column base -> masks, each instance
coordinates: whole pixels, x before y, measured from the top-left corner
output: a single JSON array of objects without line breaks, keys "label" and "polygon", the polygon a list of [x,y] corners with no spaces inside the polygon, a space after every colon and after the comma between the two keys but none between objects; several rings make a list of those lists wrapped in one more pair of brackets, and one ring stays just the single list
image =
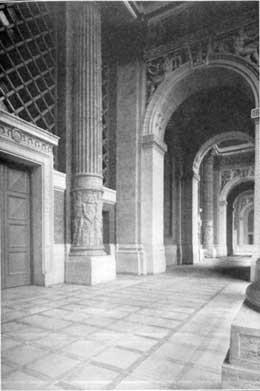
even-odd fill
[{"label": "column base", "polygon": [[216,257],[226,257],[227,255],[227,247],[225,245],[217,244],[215,245]]},{"label": "column base", "polygon": [[182,243],[182,264],[188,265],[192,265],[194,262],[194,257],[193,248],[191,244],[187,243]]},{"label": "column base", "polygon": [[150,274],[155,274],[162,273],[166,271],[166,264],[165,247],[163,246],[153,246],[145,248],[145,257],[147,264],[147,273]]},{"label": "column base", "polygon": [[125,274],[132,274],[143,275],[147,274],[146,261],[145,263],[144,252],[142,246],[134,245],[118,245],[117,254],[117,262],[116,267],[117,273]]},{"label": "column base", "polygon": [[212,247],[210,248],[204,248],[204,257],[209,258],[215,258],[217,256],[217,252],[215,248],[216,247]]},{"label": "column base", "polygon": [[76,255],[71,253],[66,264],[66,283],[85,285],[93,285],[113,280],[116,278],[116,268],[115,257],[111,255],[107,255],[104,253],[101,255]]}]

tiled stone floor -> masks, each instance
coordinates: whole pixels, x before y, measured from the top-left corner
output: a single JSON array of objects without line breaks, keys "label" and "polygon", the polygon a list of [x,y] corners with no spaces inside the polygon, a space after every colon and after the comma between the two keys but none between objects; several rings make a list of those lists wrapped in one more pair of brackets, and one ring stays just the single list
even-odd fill
[{"label": "tiled stone floor", "polygon": [[179,267],[172,267],[167,273],[155,276],[140,277],[120,276],[113,282],[92,287],[72,285],[65,285],[49,288],[32,286],[9,289],[2,292],[2,389],[44,390],[71,389],[215,389],[221,388],[221,367],[229,345],[230,325],[243,300],[243,296],[247,283],[218,271],[216,267]]}]

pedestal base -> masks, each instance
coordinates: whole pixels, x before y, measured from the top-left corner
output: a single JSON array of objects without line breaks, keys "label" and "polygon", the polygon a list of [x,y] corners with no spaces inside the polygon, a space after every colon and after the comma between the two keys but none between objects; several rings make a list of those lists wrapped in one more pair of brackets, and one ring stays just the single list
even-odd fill
[{"label": "pedestal base", "polygon": [[111,255],[100,255],[92,256],[84,255],[78,256],[74,255],[70,255],[68,260],[66,263],[66,282],[68,283],[84,285],[92,285],[113,280],[116,278],[116,267],[115,258]]},{"label": "pedestal base", "polygon": [[260,349],[260,314],[243,304],[238,314],[234,320],[231,327],[231,336],[230,349],[222,368],[222,384],[223,388],[240,389],[250,388],[251,389],[259,389],[260,385],[260,357],[259,353]]},{"label": "pedestal base", "polygon": [[145,264],[144,254],[143,250],[141,246],[129,245],[119,245],[117,252],[117,266],[116,264],[117,273],[121,273],[143,275],[147,274],[146,263]]}]

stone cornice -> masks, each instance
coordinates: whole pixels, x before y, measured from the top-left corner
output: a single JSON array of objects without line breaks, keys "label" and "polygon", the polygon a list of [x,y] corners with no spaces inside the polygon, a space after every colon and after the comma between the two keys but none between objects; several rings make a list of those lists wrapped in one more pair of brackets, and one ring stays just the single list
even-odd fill
[{"label": "stone cornice", "polygon": [[48,132],[9,113],[0,109],[0,137],[21,145],[34,149],[40,152],[47,153],[52,153],[53,146],[58,146],[59,137]]},{"label": "stone cornice", "polygon": [[142,139],[142,143],[145,148],[155,146],[163,153],[167,152],[167,145],[158,137],[153,134],[147,134],[149,135],[144,135]]}]

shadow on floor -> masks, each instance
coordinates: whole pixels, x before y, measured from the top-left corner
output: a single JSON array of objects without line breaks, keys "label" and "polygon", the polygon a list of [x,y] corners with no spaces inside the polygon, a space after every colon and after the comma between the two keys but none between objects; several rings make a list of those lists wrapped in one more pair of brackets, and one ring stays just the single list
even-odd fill
[{"label": "shadow on floor", "polygon": [[234,256],[230,257],[213,258],[206,258],[202,263],[195,265],[172,265],[167,267],[167,272],[172,273],[180,272],[180,274],[192,273],[196,273],[198,272],[206,278],[210,275],[213,271],[224,276],[238,280],[246,281],[250,281],[250,269],[251,259],[250,257]]}]

